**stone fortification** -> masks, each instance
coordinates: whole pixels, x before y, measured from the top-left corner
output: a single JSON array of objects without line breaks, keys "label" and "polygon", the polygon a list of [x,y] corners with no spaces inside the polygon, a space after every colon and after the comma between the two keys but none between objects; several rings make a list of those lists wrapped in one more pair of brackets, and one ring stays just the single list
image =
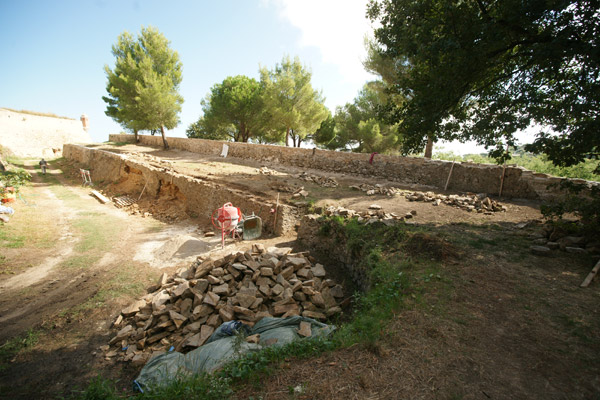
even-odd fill
[{"label": "stone fortification", "polygon": [[67,143],[64,147],[64,157],[77,162],[90,171],[92,179],[95,183],[101,182],[119,184],[125,194],[130,194],[137,198],[142,192],[147,196],[157,197],[168,192],[169,196],[176,198],[184,204],[186,212],[210,219],[212,212],[227,202],[231,202],[246,214],[253,212],[262,219],[263,231],[273,231],[279,235],[293,230],[296,220],[294,213],[295,208],[285,205],[279,204],[275,228],[273,229],[275,215],[271,212],[277,205],[270,199],[260,198],[239,190],[177,173],[166,164],[162,164],[138,160],[131,156],[118,154]]},{"label": "stone fortification", "polygon": [[64,143],[91,143],[92,141],[89,135],[83,128],[82,123],[78,120],[34,115],[16,112],[5,109],[0,109],[0,145],[18,157],[38,157],[53,158],[61,155]]},{"label": "stone fortification", "polygon": [[[315,149],[293,148],[280,146],[181,138],[168,138],[169,145],[173,148],[204,154],[215,155],[221,154],[224,144],[228,145],[228,156],[261,161],[267,161],[291,166],[362,175],[393,181],[403,184],[428,186],[437,189],[444,189],[448,180],[448,190],[498,195],[500,191],[501,181],[504,172],[502,196],[510,198],[523,198],[541,200],[547,200],[563,196],[557,185],[565,179],[527,170],[521,167],[507,166],[505,170],[502,166],[490,164],[478,164],[465,162],[457,163],[439,160],[427,160],[423,158],[375,155],[373,163],[369,163],[370,154],[349,153]],[[140,142],[147,145],[162,146],[162,137],[156,136],[140,135]],[[134,142],[134,135],[110,135],[110,142]],[[581,180],[572,180],[592,186],[598,183]],[[449,182],[448,177],[452,169],[452,173]]]}]

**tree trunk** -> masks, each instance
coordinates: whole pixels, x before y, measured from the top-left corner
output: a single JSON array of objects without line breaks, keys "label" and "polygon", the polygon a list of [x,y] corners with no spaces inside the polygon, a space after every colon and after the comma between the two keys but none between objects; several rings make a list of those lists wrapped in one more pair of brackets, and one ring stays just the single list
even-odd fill
[{"label": "tree trunk", "polygon": [[288,128],[286,128],[286,132],[285,145],[288,146],[289,146],[289,137],[290,129]]},{"label": "tree trunk", "polygon": [[431,134],[428,134],[427,137],[427,143],[426,145],[424,158],[430,159],[432,158],[432,154],[433,146],[434,141]]},{"label": "tree trunk", "polygon": [[138,131],[136,130],[134,130],[135,143],[137,144],[139,141],[138,135]]},{"label": "tree trunk", "polygon": [[169,146],[166,139],[165,133],[164,126],[161,125],[161,133],[163,141],[164,149],[167,150],[169,149]]},{"label": "tree trunk", "polygon": [[302,139],[299,135],[298,137],[297,145],[298,149],[301,145]]}]

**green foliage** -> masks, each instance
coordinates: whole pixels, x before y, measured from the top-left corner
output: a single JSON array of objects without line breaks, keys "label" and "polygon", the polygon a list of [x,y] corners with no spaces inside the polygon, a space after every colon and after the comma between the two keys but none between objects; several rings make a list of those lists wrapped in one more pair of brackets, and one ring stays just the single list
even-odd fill
[{"label": "green foliage", "polygon": [[29,350],[36,345],[39,339],[39,332],[29,329],[23,336],[14,338],[5,342],[4,344],[0,345],[0,371],[7,367],[6,363],[8,362],[20,352]]},{"label": "green foliage", "polygon": [[328,115],[326,119],[322,122],[320,126],[315,133],[312,138],[315,144],[326,147],[329,143],[333,141],[336,135],[335,129],[336,125],[335,120],[328,110]]},{"label": "green foliage", "polygon": [[301,142],[308,136],[316,132],[329,113],[324,105],[324,100],[320,92],[313,89],[311,83],[311,72],[305,68],[297,57],[293,60],[289,57],[284,57],[281,63],[276,65],[271,71],[264,67],[260,68],[261,86],[264,93],[264,106],[268,121],[265,125],[269,127],[265,132],[269,136],[270,140],[281,141],[285,138],[285,144],[289,146],[289,139],[291,135],[294,147],[300,147]]},{"label": "green foliage", "polygon": [[254,79],[242,75],[227,77],[222,83],[214,85],[206,98],[202,102],[204,116],[187,130],[188,137],[193,137],[209,139],[231,139],[235,141],[246,142],[260,131],[264,122],[262,99],[262,91],[260,83]]},{"label": "green foliage", "polygon": [[14,187],[17,192],[20,188],[28,182],[31,181],[31,174],[25,170],[21,168],[17,168],[12,170],[0,172],[0,198],[4,193],[5,187]]},{"label": "green foliage", "polygon": [[107,87],[108,96],[101,97],[107,104],[106,115],[112,118],[126,129],[136,133],[142,130],[161,131],[165,148],[169,148],[164,133],[164,128],[171,129],[177,126],[179,122],[178,114],[181,110],[183,98],[178,92],[182,77],[182,65],[177,52],[170,49],[170,43],[155,27],[142,28],[141,34],[136,40],[129,32],[124,32],[119,36],[117,44],[113,45],[112,52],[116,59],[113,71],[108,66],[104,68],[108,78]]},{"label": "green foliage", "polygon": [[[558,166],[553,163],[544,155],[535,155],[530,153],[517,150],[512,154],[507,162],[510,164],[514,164],[536,172],[543,173],[559,177],[574,178],[596,181],[600,181],[600,174],[594,173],[600,164],[600,161],[594,160],[585,160],[577,164],[568,167]],[[463,156],[457,155],[451,152],[436,152],[432,158],[453,161],[469,161],[477,163],[487,163],[492,164],[498,161],[485,155],[477,154],[467,154]]]},{"label": "green foliage", "polygon": [[390,101],[385,114],[391,121],[400,123],[399,129],[404,139],[403,151],[408,153],[420,150],[428,134],[434,139],[474,140],[490,149],[490,155],[501,160],[506,157],[505,144],[515,145],[514,133],[537,123],[541,128],[538,137],[529,150],[546,154],[553,163],[566,166],[573,165],[589,157],[597,158],[600,153],[600,103],[597,95],[600,91],[600,59],[597,55],[600,35],[600,17],[597,1],[585,0],[575,2],[559,0],[530,1],[372,0],[368,8],[368,17],[381,25],[375,31],[377,57],[388,60],[393,69],[387,73],[391,93],[406,96],[406,102],[400,105]]},{"label": "green foliage", "polygon": [[[583,190],[587,189],[587,185],[567,181],[563,181],[560,186],[566,194],[563,200],[557,200],[544,204],[540,207],[542,214],[551,222],[560,228],[566,231],[573,230],[580,231],[587,236],[600,239],[600,187],[596,186],[591,187],[591,197],[583,197],[581,193]],[[577,224],[564,220],[565,215],[572,215],[576,216],[578,220]]]},{"label": "green foliage", "polygon": [[398,150],[400,142],[397,132],[396,125],[387,124],[378,118],[378,109],[382,106],[383,98],[377,87],[377,82],[371,82],[366,84],[352,103],[348,103],[343,107],[337,108],[335,116],[335,137],[325,147],[335,149],[352,150],[358,152],[373,152],[386,153]]}]

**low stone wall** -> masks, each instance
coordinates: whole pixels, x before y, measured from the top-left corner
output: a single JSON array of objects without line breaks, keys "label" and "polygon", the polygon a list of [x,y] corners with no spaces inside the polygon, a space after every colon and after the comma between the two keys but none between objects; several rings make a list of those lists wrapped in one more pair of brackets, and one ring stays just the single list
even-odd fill
[{"label": "low stone wall", "polygon": [[[369,164],[369,154],[349,153],[315,149],[294,148],[280,146],[181,138],[168,138],[170,147],[197,153],[217,156],[221,153],[224,143],[229,147],[228,156],[277,163],[291,166],[377,177],[404,184],[428,186],[439,190],[445,187],[450,171],[452,171],[447,190],[498,195],[504,167],[492,164],[456,163],[438,160],[427,160],[423,158],[376,155],[373,164]],[[544,200],[562,197],[562,193],[558,188],[558,184],[564,179],[527,170],[521,167],[507,166],[504,173],[502,196],[509,198],[522,198]],[[139,135],[140,144],[162,146],[162,138],[158,136]],[[113,142],[134,142],[134,135],[110,135],[109,140]],[[582,183],[586,183],[590,186],[600,184],[583,180],[573,180]]]},{"label": "low stone wall", "polygon": [[231,202],[246,214],[253,212],[262,219],[263,231],[273,231],[277,234],[283,234],[291,231],[295,228],[296,218],[292,207],[280,204],[275,229],[273,229],[274,215],[271,211],[276,205],[269,199],[261,198],[227,187],[180,174],[166,168],[131,159],[127,156],[77,145],[67,144],[63,150],[65,158],[75,161],[90,171],[93,181],[97,182],[102,181],[115,183],[130,180],[132,184],[128,185],[132,195],[139,196],[145,185],[144,196],[154,196],[162,189],[167,188],[185,202],[186,212],[210,219],[212,212],[227,202]]}]

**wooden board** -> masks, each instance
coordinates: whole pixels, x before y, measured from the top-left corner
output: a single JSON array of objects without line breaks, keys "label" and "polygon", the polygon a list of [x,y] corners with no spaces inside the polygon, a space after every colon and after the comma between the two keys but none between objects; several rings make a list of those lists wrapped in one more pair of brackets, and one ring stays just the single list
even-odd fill
[{"label": "wooden board", "polygon": [[594,268],[592,270],[587,276],[580,286],[581,287],[586,287],[589,285],[600,269],[600,259],[596,264]]},{"label": "wooden board", "polygon": [[92,189],[91,194],[95,197],[103,204],[110,202],[110,200],[99,192],[95,190],[93,190]]},{"label": "wooden board", "polygon": [[119,208],[126,207],[131,205],[135,203],[135,200],[127,196],[120,196],[122,197],[117,197],[113,198],[113,202],[114,202],[116,207]]}]

